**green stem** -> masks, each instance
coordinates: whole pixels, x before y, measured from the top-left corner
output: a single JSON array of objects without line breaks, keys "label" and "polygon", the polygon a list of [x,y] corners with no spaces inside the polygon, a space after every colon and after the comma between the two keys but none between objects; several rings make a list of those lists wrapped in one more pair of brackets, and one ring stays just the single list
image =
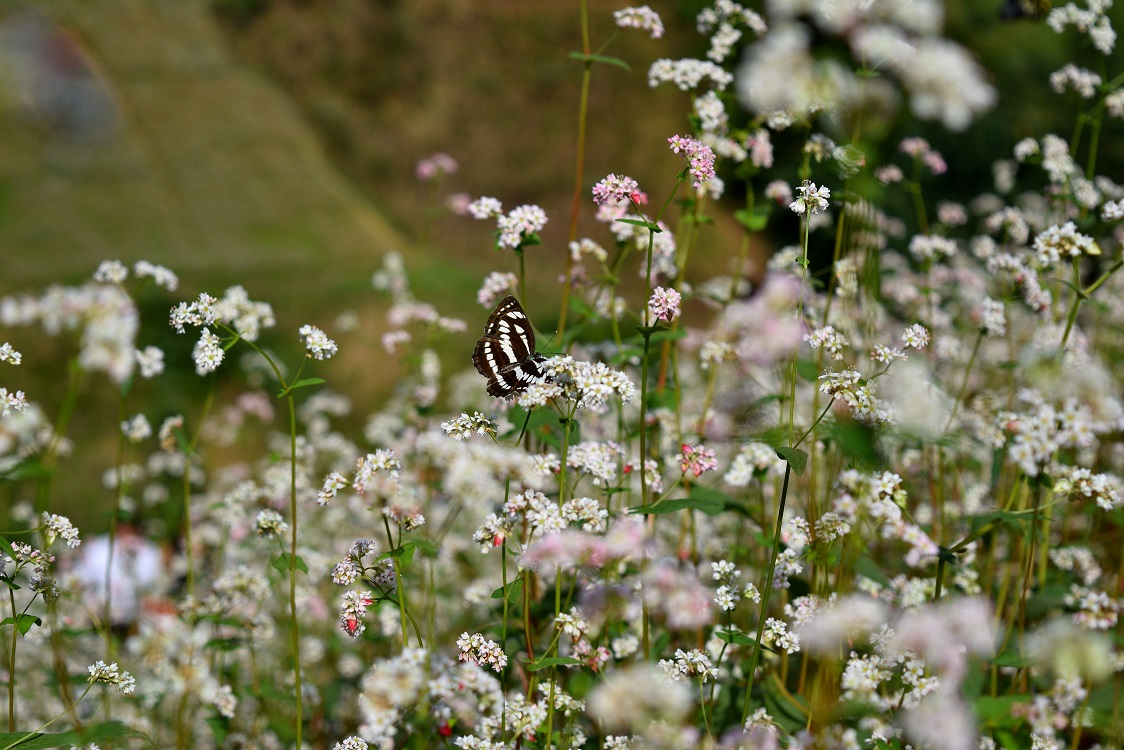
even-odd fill
[{"label": "green stem", "polygon": [[964,371],[962,382],[943,430],[941,434],[947,434],[953,422],[967,389],[972,368],[982,344],[985,334],[982,329],[978,334],[973,350],[968,363]]},{"label": "green stem", "polygon": [[108,541],[108,551],[105,570],[104,634],[106,643],[107,661],[113,661],[114,651],[112,633],[112,579],[113,561],[119,518],[121,500],[124,492],[124,475],[123,468],[127,439],[120,426],[125,420],[125,396],[123,392],[119,401],[118,424],[118,447],[115,471],[116,478]]},{"label": "green stem", "polygon": [[18,619],[14,594],[14,589],[9,588],[9,593],[12,616],[12,634],[9,658],[9,683],[8,698],[9,712],[8,729],[10,733],[15,731],[16,719],[15,705],[16,685],[16,671],[15,667],[18,630]]},{"label": "green stem", "polygon": [[746,694],[743,706],[742,723],[744,724],[748,717],[753,682],[756,668],[760,657],[761,643],[765,622],[767,618],[768,606],[775,569],[775,565],[779,550],[781,531],[791,472],[791,465],[786,462],[786,468],[777,513],[774,536],[768,573],[760,590],[762,599],[755,641],[747,676]]},{"label": "green stem", "polygon": [[302,748],[303,716],[302,677],[301,672],[299,623],[297,615],[296,589],[298,522],[297,491],[297,445],[295,403],[291,391],[286,397],[289,412],[290,432],[290,506],[291,524],[289,570],[289,596],[291,627],[291,640],[293,655],[296,705],[295,725],[296,735],[295,747]]},{"label": "green stem", "polygon": [[[580,26],[582,42],[582,50],[586,57],[583,63],[583,69],[579,107],[578,135],[576,151],[575,179],[568,236],[568,242],[573,242],[577,239],[578,224],[582,202],[584,174],[584,164],[587,134],[589,101],[593,61],[589,58],[590,48],[588,9],[588,0],[580,0]],[[566,274],[563,286],[561,307],[558,326],[561,345],[564,350],[566,345],[564,336],[573,274],[573,256],[567,251]]]},{"label": "green stem", "polygon": [[190,468],[202,433],[202,427],[212,407],[216,388],[214,378],[211,378],[207,394],[196,426],[190,439],[189,444],[184,456],[184,462],[182,482],[185,555],[187,564],[186,579],[187,595],[193,597],[195,588],[195,574],[193,554],[193,536],[192,532]]},{"label": "green stem", "polygon": [[[400,620],[401,634],[403,641],[403,648],[409,647],[407,624],[407,606],[405,588],[403,584],[402,573],[398,556],[393,556],[392,561],[394,567],[397,584],[398,601],[400,610]],[[388,548],[392,550],[397,549],[394,543],[392,533],[390,527],[388,518],[384,515],[383,520],[388,542]]]},{"label": "green stem", "polygon": [[1066,327],[1059,348],[1059,357],[1063,356],[1069,336],[1074,326],[1077,315],[1082,301],[1087,293],[1081,289],[1080,282],[1080,255],[1072,259],[1072,273],[1074,294],[1074,298],[1068,315]]}]

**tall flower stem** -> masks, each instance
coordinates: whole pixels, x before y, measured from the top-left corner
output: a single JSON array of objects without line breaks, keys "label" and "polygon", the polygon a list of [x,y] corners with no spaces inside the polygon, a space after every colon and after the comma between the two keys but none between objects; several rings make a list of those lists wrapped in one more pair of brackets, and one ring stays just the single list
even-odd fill
[{"label": "tall flower stem", "polygon": [[[588,0],[579,0],[582,52],[584,56],[579,109],[574,188],[568,237],[568,242],[576,241],[582,200],[585,154],[588,124],[588,109],[593,61],[590,57],[590,45],[588,7]],[[574,266],[572,254],[566,252],[566,273],[562,291],[562,297],[558,328],[561,345],[565,348],[565,332]]]},{"label": "tall flower stem", "polygon": [[[116,476],[108,539],[108,550],[105,569],[105,597],[103,623],[107,657],[107,661],[113,661],[114,649],[112,634],[112,582],[113,564],[121,501],[124,491],[124,474],[123,469],[127,440],[123,429],[119,429],[117,455],[115,469]],[[123,423],[125,415],[125,394],[122,393],[119,403],[118,424]]]},{"label": "tall flower stem", "polygon": [[192,460],[196,454],[198,443],[202,433],[202,427],[208,416],[213,404],[215,391],[215,380],[211,377],[209,386],[197,424],[194,429],[185,452],[182,482],[183,510],[185,556],[187,568],[186,573],[186,586],[188,596],[194,596],[195,584],[195,571],[193,555],[193,543],[191,509],[191,493],[190,470]]},{"label": "tall flower stem", "polygon": [[16,692],[16,671],[15,667],[18,636],[18,617],[13,588],[9,587],[9,595],[12,617],[12,635],[9,655],[8,706],[9,710],[8,725],[8,732],[14,732],[16,723],[15,696]]},{"label": "tall flower stem", "polygon": [[[404,649],[409,646],[407,623],[408,614],[405,588],[403,584],[402,571],[399,557],[395,555],[392,559],[397,585],[397,596],[400,613],[400,622],[401,634]],[[388,542],[388,548],[394,550],[400,547],[400,539],[397,545],[394,541],[388,518],[384,515],[383,520]]]},{"label": "tall flower stem", "polygon": [[303,715],[302,678],[301,670],[299,622],[297,615],[296,589],[298,521],[296,470],[297,452],[295,403],[291,390],[286,397],[289,413],[290,439],[290,508],[291,524],[289,564],[289,599],[291,623],[291,641],[293,656],[296,707],[295,724],[297,749],[302,747]]},{"label": "tall flower stem", "polygon": [[742,722],[744,724],[749,715],[749,708],[755,671],[760,658],[761,644],[767,613],[773,578],[775,571],[775,565],[779,550],[781,531],[791,472],[791,465],[786,462],[785,473],[778,507],[768,573],[760,588],[761,596],[761,602],[759,618],[753,650],[747,675],[746,693],[743,705]]}]

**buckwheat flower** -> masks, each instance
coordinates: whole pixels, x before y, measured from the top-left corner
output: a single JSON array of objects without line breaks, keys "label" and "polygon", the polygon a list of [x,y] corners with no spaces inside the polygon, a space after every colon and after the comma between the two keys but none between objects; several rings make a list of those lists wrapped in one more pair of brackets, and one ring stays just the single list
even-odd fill
[{"label": "buckwheat flower", "polygon": [[1111,597],[1105,592],[1078,585],[1073,583],[1064,598],[1066,605],[1078,610],[1073,616],[1073,622],[1081,627],[1093,630],[1109,631],[1116,627],[1122,606],[1120,601]]},{"label": "buckwheat flower", "polygon": [[123,434],[130,442],[137,443],[141,442],[151,436],[153,432],[151,425],[147,419],[143,414],[138,414],[131,418],[121,423],[121,429]]},{"label": "buckwheat flower", "polygon": [[795,187],[798,197],[788,205],[792,211],[800,215],[815,215],[825,212],[829,206],[830,189],[825,186],[817,188],[816,184],[805,180],[802,185]]},{"label": "buckwheat flower", "polygon": [[955,240],[937,235],[916,235],[910,239],[909,252],[917,260],[922,263],[937,259],[953,257],[958,250]]},{"label": "buckwheat flower", "polygon": [[164,419],[158,431],[158,439],[162,450],[170,452],[176,448],[176,436],[177,432],[182,433],[185,418],[181,415],[175,415]]},{"label": "buckwheat flower", "polygon": [[496,425],[479,412],[474,412],[471,416],[463,412],[459,417],[442,423],[442,430],[448,435],[459,441],[467,440],[474,434],[496,436]]},{"label": "buckwheat flower", "polygon": [[1111,20],[1105,11],[1112,6],[1111,0],[1088,0],[1086,8],[1082,8],[1072,1],[1061,7],[1053,8],[1046,17],[1046,22],[1056,33],[1060,33],[1070,24],[1081,33],[1088,34],[1096,49],[1107,56],[1115,47],[1116,35]]},{"label": "buckwheat flower", "polygon": [[600,204],[608,202],[624,203],[635,202],[634,197],[640,193],[638,183],[630,177],[613,174],[609,174],[595,185],[592,190],[593,199],[595,203]]},{"label": "buckwheat flower", "polygon": [[652,89],[663,83],[671,83],[684,92],[697,88],[705,82],[709,82],[716,90],[722,91],[733,82],[733,75],[714,62],[688,58],[678,60],[664,59],[657,60],[649,67],[648,82]]},{"label": "buckwheat flower", "polygon": [[999,337],[1006,336],[1006,319],[1004,306],[1002,302],[987,297],[983,300],[977,313],[980,328],[986,335]]},{"label": "buckwheat flower", "polygon": [[128,269],[122,262],[115,260],[105,260],[100,263],[93,276],[93,280],[103,283],[114,284],[121,285],[128,277]]},{"label": "buckwheat flower", "polygon": [[484,196],[468,204],[467,209],[468,213],[475,219],[482,220],[502,216],[502,205],[500,201],[492,197]]},{"label": "buckwheat flower", "polygon": [[603,263],[608,260],[608,253],[602,246],[593,240],[588,238],[584,238],[579,241],[570,242],[570,251],[572,260],[576,263],[581,261],[584,256],[590,256],[598,261]]},{"label": "buckwheat flower", "polygon": [[15,366],[21,365],[22,357],[21,353],[16,350],[7,342],[0,346],[0,362],[7,362]]},{"label": "buckwheat flower", "polygon": [[135,356],[136,362],[139,368],[141,376],[146,379],[150,379],[159,375],[164,371],[164,354],[162,350],[154,346],[148,346],[141,350],[135,350]]},{"label": "buckwheat flower", "polygon": [[288,528],[288,524],[284,520],[280,513],[271,509],[265,509],[258,513],[255,525],[255,531],[258,536],[262,538],[274,538],[279,536]]},{"label": "buckwheat flower", "polygon": [[763,640],[776,648],[785,650],[789,655],[800,651],[800,637],[794,632],[789,631],[786,622],[775,618],[768,618],[765,623],[765,628],[763,632]]},{"label": "buckwheat flower", "polygon": [[850,346],[845,336],[829,325],[814,330],[809,334],[804,335],[803,340],[814,350],[824,349],[835,360],[843,360],[843,348]]},{"label": "buckwheat flower", "polygon": [[401,465],[394,451],[389,449],[377,449],[376,451],[358,459],[352,484],[355,492],[361,496],[372,490],[385,494],[392,494],[397,491],[399,475]]},{"label": "buckwheat flower", "polygon": [[508,660],[501,647],[493,641],[485,639],[483,635],[479,633],[469,635],[466,631],[457,639],[457,645],[460,652],[458,658],[462,661],[489,667],[498,673],[507,665]]},{"label": "buckwheat flower", "polygon": [[220,337],[211,333],[208,328],[203,328],[200,333],[200,338],[196,343],[193,350],[193,358],[196,364],[196,373],[202,375],[215,370],[224,359],[225,354]]},{"label": "buckwheat flower", "polygon": [[907,360],[908,356],[901,350],[897,348],[892,348],[886,345],[880,344],[874,346],[870,354],[870,358],[874,361],[885,364],[901,360]]},{"label": "buckwheat flower", "polygon": [[338,353],[337,344],[325,334],[323,330],[315,326],[306,324],[299,329],[299,334],[302,338],[307,351],[307,356],[320,360],[328,359]]},{"label": "buckwheat flower", "polygon": [[919,324],[913,324],[905,329],[901,335],[901,339],[905,347],[919,349],[926,347],[930,342],[930,335],[927,329],[923,326]]},{"label": "buckwheat flower", "polygon": [[1061,94],[1068,88],[1073,88],[1082,98],[1089,99],[1096,95],[1096,91],[1102,82],[1101,77],[1093,72],[1070,63],[1050,75],[1049,79],[1051,87],[1057,93]]},{"label": "buckwheat flower", "polygon": [[691,446],[685,443],[681,447],[681,451],[679,459],[681,470],[685,473],[690,472],[697,478],[703,473],[717,468],[717,461],[713,450],[702,445]]},{"label": "buckwheat flower", "polygon": [[1079,232],[1073,222],[1066,222],[1063,226],[1053,225],[1037,235],[1034,240],[1035,262],[1041,270],[1051,268],[1063,258],[1079,257],[1083,254],[1090,255],[1101,255],[1101,250],[1092,237]]},{"label": "buckwheat flower", "polygon": [[401,330],[386,332],[381,339],[382,346],[388,353],[392,353],[396,351],[398,347],[412,340],[412,335],[407,331]]},{"label": "buckwheat flower", "polygon": [[560,397],[576,403],[580,407],[598,412],[606,408],[608,399],[615,395],[620,397],[622,403],[627,403],[635,397],[636,391],[635,386],[623,371],[613,370],[604,363],[575,360],[571,357],[563,355],[549,358],[539,365],[541,372],[551,380],[550,387],[559,389],[554,397]]},{"label": "buckwheat flower", "polygon": [[1105,96],[1103,100],[1106,112],[1111,116],[1117,118],[1124,118],[1124,89],[1118,89]]},{"label": "buckwheat flower", "polygon": [[458,169],[458,165],[454,158],[442,152],[438,152],[418,162],[415,169],[415,175],[419,181],[428,181],[442,175],[455,173]]},{"label": "buckwheat flower", "polygon": [[1028,636],[1026,653],[1028,657],[1060,679],[1081,678],[1094,686],[1112,675],[1112,642],[1104,635],[1077,627],[1069,620],[1058,617]]},{"label": "buckwheat flower", "polygon": [[334,745],[333,750],[368,750],[368,745],[366,741],[360,737],[356,736],[351,736]]},{"label": "buckwheat flower", "polygon": [[741,446],[729,469],[723,478],[724,482],[732,486],[747,486],[754,477],[761,478],[768,473],[775,475],[783,473],[784,463],[773,448],[763,443],[749,443]]},{"label": "buckwheat flower", "polygon": [[664,33],[664,26],[657,12],[646,5],[642,6],[631,7],[615,11],[613,15],[617,26],[623,29],[635,29],[649,32],[651,39],[660,39]]},{"label": "buckwheat flower", "polygon": [[678,317],[681,298],[680,293],[674,289],[670,288],[657,287],[648,302],[648,309],[651,316],[658,320],[670,321]]},{"label": "buckwheat flower", "polygon": [[351,638],[358,638],[365,630],[364,618],[368,607],[374,603],[371,595],[365,592],[355,590],[346,592],[342,595],[338,620],[340,629]]},{"label": "buckwheat flower", "polygon": [[325,477],[322,489],[317,493],[317,504],[321,506],[328,505],[331,500],[335,498],[339,490],[347,486],[348,483],[345,477],[337,471],[333,471]]},{"label": "buckwheat flower", "polygon": [[81,543],[78,529],[72,525],[69,519],[65,516],[43,512],[42,517],[45,527],[45,540],[46,546],[50,546],[56,539],[60,538],[64,540],[69,548],[77,548]]},{"label": "buckwheat flower", "polygon": [[497,224],[500,234],[498,242],[499,247],[516,248],[521,246],[529,239],[535,236],[544,227],[548,220],[546,213],[540,206],[526,204],[517,207],[504,216],[499,217]]},{"label": "buckwheat flower", "polygon": [[512,537],[512,526],[507,519],[493,513],[488,515],[484,522],[472,535],[473,542],[479,545],[482,553],[486,554],[493,549],[502,545],[507,537]]},{"label": "buckwheat flower", "polygon": [[29,404],[23,391],[19,391],[9,392],[6,388],[0,387],[0,418],[8,418],[13,410],[22,412],[26,410]]},{"label": "buckwheat flower", "polygon": [[519,393],[515,400],[516,404],[526,410],[547,406],[553,400],[563,397],[563,388],[559,384],[547,382],[537,382],[532,384]]},{"label": "buckwheat flower", "polygon": [[675,135],[668,139],[672,152],[677,154],[683,153],[688,160],[690,174],[696,179],[693,183],[694,188],[701,188],[702,184],[715,176],[714,165],[716,157],[712,149],[701,142],[694,139]]},{"label": "buckwheat flower", "polygon": [[133,693],[135,688],[135,679],[127,672],[119,672],[117,663],[107,664],[103,661],[99,660],[87,668],[89,673],[88,682],[94,684],[100,683],[112,685],[118,688],[122,695],[129,695]]},{"label": "buckwheat flower", "polygon": [[671,680],[676,681],[685,678],[697,680],[701,685],[712,679],[716,679],[719,671],[713,665],[706,653],[698,649],[687,651],[676,649],[673,660],[659,660],[658,665]]},{"label": "buckwheat flower", "polygon": [[403,531],[413,531],[425,524],[426,520],[424,515],[415,508],[406,508],[395,505],[389,505],[382,508],[382,514],[388,519],[392,521]]},{"label": "buckwheat flower", "polygon": [[197,300],[190,303],[182,302],[173,307],[170,313],[170,323],[180,335],[185,332],[185,326],[190,325],[195,327],[213,324],[216,320],[216,312],[215,307],[218,300],[205,293],[200,293]]},{"label": "buckwheat flower", "polygon": [[498,300],[508,295],[517,287],[518,281],[516,274],[509,272],[492,272],[485,279],[477,294],[477,302],[487,308],[492,308]]},{"label": "buckwheat flower", "polygon": [[137,278],[152,278],[155,284],[169,291],[175,291],[178,286],[179,280],[177,275],[166,267],[143,260],[134,263],[134,273]]},{"label": "buckwheat flower", "polygon": [[354,559],[347,557],[336,562],[331,571],[331,578],[333,583],[338,586],[344,586],[351,585],[362,573],[361,569]]},{"label": "buckwheat flower", "polygon": [[1051,181],[1055,183],[1065,183],[1069,177],[1078,175],[1078,167],[1069,152],[1069,146],[1067,141],[1054,134],[1047,134],[1041,139],[1042,161],[1042,166],[1047,172]]}]

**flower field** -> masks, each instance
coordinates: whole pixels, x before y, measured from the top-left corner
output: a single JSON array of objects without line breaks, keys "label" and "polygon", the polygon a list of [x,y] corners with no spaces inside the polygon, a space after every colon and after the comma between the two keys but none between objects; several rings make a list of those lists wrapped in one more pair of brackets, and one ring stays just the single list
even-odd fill
[{"label": "flower field", "polygon": [[[105,260],[82,284],[30,290],[0,299],[0,578],[8,589],[0,631],[0,668],[8,709],[0,750],[15,748],[733,748],[1119,749],[1124,741],[1124,486],[1124,273],[1124,188],[1107,157],[1124,115],[1124,73],[1112,70],[1116,42],[1110,0],[1006,3],[1003,14],[1079,40],[1080,57],[1030,87],[1052,91],[1072,130],[1029,134],[990,164],[988,185],[958,182],[959,154],[940,152],[918,127],[963,134],[999,101],[998,85],[967,48],[944,35],[944,5],[936,0],[771,0],[758,7],[717,0],[696,15],[700,57],[654,61],[645,84],[682,93],[683,127],[657,147],[677,165],[661,184],[640,184],[623,162],[609,175],[586,173],[587,97],[605,70],[636,64],[611,56],[616,34],[665,35],[667,19],[646,6],[610,11],[580,3],[584,14],[612,13],[616,30],[573,54],[584,80],[572,140],[543,149],[577,147],[572,216],[494,195],[448,197],[463,231],[479,237],[477,313],[466,321],[412,283],[401,255],[386,249],[371,284],[389,305],[378,360],[396,359],[403,374],[383,403],[358,405],[334,387],[326,368],[346,349],[349,324],[334,311],[291,332],[277,331],[273,306],[244,288],[190,289],[164,264]],[[99,439],[104,463],[81,501],[57,491],[79,446],[67,431],[92,389],[112,397],[120,429]],[[47,335],[67,341],[53,380],[10,386]],[[444,152],[420,161],[416,174],[437,196],[458,162]],[[76,502],[97,502],[98,532],[74,528]],[[159,382],[190,377],[173,410]],[[455,372],[441,366],[440,347],[462,350]],[[545,264],[558,273],[550,285],[533,269]]]}]

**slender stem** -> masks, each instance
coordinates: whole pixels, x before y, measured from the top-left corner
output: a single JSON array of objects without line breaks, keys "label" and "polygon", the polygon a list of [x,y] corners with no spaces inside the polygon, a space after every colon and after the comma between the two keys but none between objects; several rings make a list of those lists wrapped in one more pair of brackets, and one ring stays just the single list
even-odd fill
[{"label": "slender stem", "polygon": [[14,594],[14,589],[9,588],[9,594],[12,617],[12,633],[9,657],[8,705],[9,709],[8,726],[8,732],[14,732],[16,723],[15,697],[16,693],[16,671],[15,667],[18,630],[18,619]]},{"label": "slender stem", "polygon": [[753,681],[761,650],[761,641],[768,610],[768,606],[780,543],[781,530],[788,491],[791,472],[791,465],[786,462],[785,473],[778,507],[772,548],[768,573],[760,590],[762,599],[755,641],[747,676],[746,694],[743,706],[742,723],[748,718]]},{"label": "slender stem", "polygon": [[297,615],[296,586],[297,564],[298,516],[297,495],[297,448],[295,403],[293,395],[290,391],[286,397],[289,412],[290,432],[290,507],[291,525],[289,567],[289,596],[291,627],[291,640],[293,655],[296,707],[295,724],[297,749],[302,747],[303,717],[302,677],[301,672],[299,623]]},{"label": "slender stem", "polygon": [[[403,584],[402,571],[399,563],[399,559],[396,555],[391,559],[394,567],[397,584],[398,601],[400,610],[400,621],[401,633],[404,649],[409,646],[407,624],[407,606],[405,588]],[[388,542],[388,547],[393,550],[397,548],[394,543],[392,534],[389,523],[389,519],[384,515],[383,520]]]},{"label": "slender stem", "polygon": [[1067,318],[1067,323],[1059,348],[1059,357],[1063,356],[1069,336],[1074,326],[1080,305],[1086,294],[1081,288],[1080,283],[1080,256],[1072,258],[1072,267],[1074,294],[1074,299]]},{"label": "slender stem", "polygon": [[962,402],[967,389],[972,368],[982,344],[985,334],[982,329],[978,334],[973,350],[968,363],[964,370],[962,382],[952,407],[944,428],[941,434],[947,434],[952,425],[958,410]]},{"label": "slender stem", "polygon": [[119,518],[121,500],[123,496],[125,479],[123,469],[127,439],[123,429],[119,426],[124,422],[125,412],[125,396],[123,392],[119,401],[118,424],[118,447],[115,471],[116,477],[108,540],[108,550],[105,569],[105,588],[104,621],[107,661],[113,661],[114,649],[112,634],[112,582],[113,562]]},{"label": "slender stem", "polygon": [[[582,52],[587,56],[584,61],[579,106],[578,134],[574,185],[568,241],[572,242],[576,240],[581,206],[584,175],[584,164],[587,136],[589,100],[593,61],[589,58],[590,48],[588,9],[588,0],[579,0]],[[573,273],[573,256],[567,251],[566,274],[562,290],[562,299],[558,325],[561,344],[565,349],[565,331]]]},{"label": "slender stem", "polygon": [[202,428],[212,407],[215,393],[215,379],[211,378],[207,394],[196,426],[193,432],[184,456],[184,462],[182,482],[185,555],[187,567],[186,576],[187,596],[194,596],[195,574],[193,554],[193,537],[192,533],[190,468],[202,433]]}]

